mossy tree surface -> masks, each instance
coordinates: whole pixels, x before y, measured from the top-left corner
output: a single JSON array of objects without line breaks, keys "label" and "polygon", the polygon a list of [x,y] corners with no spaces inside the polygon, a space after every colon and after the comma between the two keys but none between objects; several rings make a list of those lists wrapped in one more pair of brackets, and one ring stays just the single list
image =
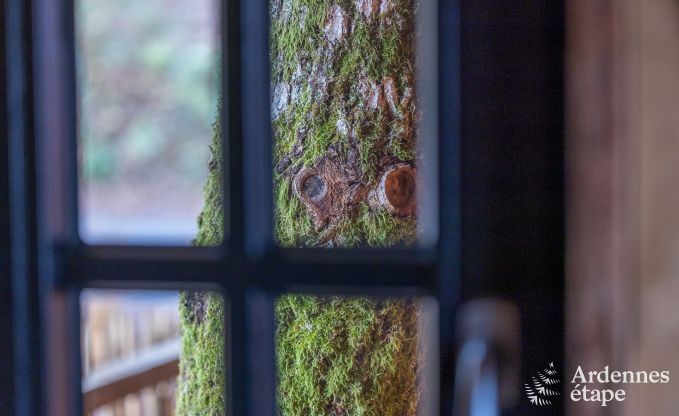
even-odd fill
[{"label": "mossy tree surface", "polygon": [[[413,37],[415,0],[271,0],[272,119],[274,134],[276,236],[283,246],[345,247],[362,245],[381,246],[413,243],[416,233],[413,181],[416,160]],[[286,294],[276,304],[277,333],[278,407],[281,415],[415,415],[418,407],[417,370],[417,309],[412,301],[330,298]],[[223,306],[216,296],[201,294],[183,294],[181,311],[184,342],[179,385],[178,415],[224,415],[222,374]],[[200,231],[195,243],[203,246],[221,242],[221,189],[219,185],[220,159],[213,156],[206,193],[206,204],[199,220]],[[212,154],[219,153],[215,142]],[[215,138],[221,133],[216,125]]]},{"label": "mossy tree surface", "polygon": [[[177,385],[177,398],[176,415],[181,416],[220,416],[225,414],[224,353],[224,301],[218,294],[207,292],[182,292],[180,298],[180,323],[182,342],[180,362],[180,373]],[[214,126],[208,178],[205,188],[205,205],[198,219],[199,231],[192,244],[200,246],[217,246],[223,241],[223,190],[221,184],[221,171],[220,126],[217,121]]]}]

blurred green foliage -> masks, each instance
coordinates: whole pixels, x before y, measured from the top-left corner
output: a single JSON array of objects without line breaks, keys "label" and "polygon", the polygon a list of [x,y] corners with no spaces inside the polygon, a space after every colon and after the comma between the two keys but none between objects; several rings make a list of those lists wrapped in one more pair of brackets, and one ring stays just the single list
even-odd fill
[{"label": "blurred green foliage", "polygon": [[110,181],[150,180],[160,177],[171,177],[201,186],[207,173],[205,164],[208,159],[211,130],[217,107],[216,69],[219,63],[217,23],[218,15],[213,8],[216,2],[209,0],[77,0],[78,68],[78,84],[80,97],[79,122],[83,178],[89,182]]}]

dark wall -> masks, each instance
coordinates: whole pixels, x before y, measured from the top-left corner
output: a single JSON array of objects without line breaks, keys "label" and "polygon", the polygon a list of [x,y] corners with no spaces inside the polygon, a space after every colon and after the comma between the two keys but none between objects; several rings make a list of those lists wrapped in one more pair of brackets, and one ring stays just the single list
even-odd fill
[{"label": "dark wall", "polygon": [[[563,160],[564,144],[563,117],[564,5],[559,1],[527,2],[496,0],[464,1],[462,8],[462,208],[463,266],[462,293],[465,299],[482,296],[497,296],[514,300],[522,313],[523,349],[522,383],[529,381],[529,377],[552,361],[560,367],[563,363],[564,345],[563,333],[564,271],[564,187]],[[531,407],[521,391],[521,408],[516,410],[517,415],[545,414],[545,408]],[[560,415],[561,410],[554,407],[549,411]]]}]

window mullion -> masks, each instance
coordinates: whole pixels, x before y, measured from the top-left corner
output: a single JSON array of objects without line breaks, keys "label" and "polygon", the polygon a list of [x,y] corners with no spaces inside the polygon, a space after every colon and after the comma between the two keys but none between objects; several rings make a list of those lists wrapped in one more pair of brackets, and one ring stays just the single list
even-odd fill
[{"label": "window mullion", "polygon": [[241,52],[239,64],[242,71],[242,86],[240,108],[242,122],[243,166],[243,217],[245,228],[245,247],[247,255],[251,258],[260,258],[269,250],[273,243],[273,200],[272,163],[272,139],[270,117],[270,69],[269,38],[269,2],[265,0],[250,0],[241,2],[240,18],[243,23],[241,27]]},{"label": "window mullion", "polygon": [[276,375],[274,336],[275,332],[274,295],[258,290],[235,291],[228,292],[227,326],[226,369],[228,390],[227,395],[228,410],[231,415],[275,416],[276,412]]},{"label": "window mullion", "polygon": [[221,98],[222,154],[221,152],[224,190],[224,223],[227,249],[232,256],[242,256],[245,236],[244,217],[244,201],[243,146],[241,120],[241,72],[239,63],[241,58],[240,31],[240,0],[221,0],[221,34],[222,56],[221,65],[222,79]]},{"label": "window mullion", "polygon": [[461,64],[461,26],[460,5],[458,1],[440,0],[438,4],[438,91],[439,130],[438,157],[439,170],[438,175],[439,194],[438,221],[439,226],[438,271],[436,280],[437,296],[440,307],[439,312],[439,369],[440,389],[439,406],[441,414],[451,414],[453,410],[453,397],[452,393],[455,376],[455,325],[456,311],[460,302],[461,256],[461,235],[460,198],[461,166],[460,155],[462,138],[460,128],[461,100],[460,96],[461,84],[460,74]]}]

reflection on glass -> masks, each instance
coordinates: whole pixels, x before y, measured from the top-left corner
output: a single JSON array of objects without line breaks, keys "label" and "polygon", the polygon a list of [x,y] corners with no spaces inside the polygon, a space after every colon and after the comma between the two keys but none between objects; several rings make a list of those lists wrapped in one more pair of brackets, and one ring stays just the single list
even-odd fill
[{"label": "reflection on glass", "polygon": [[79,150],[81,159],[80,212],[81,237],[88,242],[187,244],[197,231],[197,217],[203,203],[203,188],[206,178],[213,124],[217,113],[216,73],[218,49],[218,8],[216,0],[76,0],[77,53],[79,101]]}]

